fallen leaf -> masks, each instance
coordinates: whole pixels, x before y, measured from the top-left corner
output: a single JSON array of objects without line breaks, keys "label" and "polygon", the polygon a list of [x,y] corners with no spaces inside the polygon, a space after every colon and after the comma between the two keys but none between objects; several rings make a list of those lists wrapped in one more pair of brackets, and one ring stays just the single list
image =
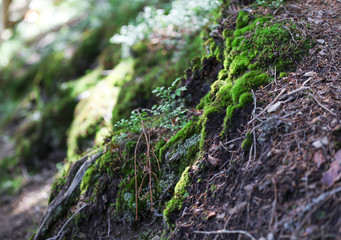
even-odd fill
[{"label": "fallen leaf", "polygon": [[325,159],[323,155],[322,150],[318,150],[320,151],[315,152],[314,157],[314,161],[316,164],[318,168],[325,162]]},{"label": "fallen leaf", "polygon": [[216,212],[212,211],[206,211],[206,215],[207,219],[208,219],[216,215]]},{"label": "fallen leaf", "polygon": [[245,208],[247,204],[246,202],[242,202],[240,203],[236,206],[231,209],[228,210],[229,214],[234,214],[239,212]]},{"label": "fallen leaf", "polygon": [[333,162],[332,162],[328,171],[323,174],[322,181],[327,187],[330,187],[337,181],[341,178],[341,149],[335,154],[335,158]]},{"label": "fallen leaf", "polygon": [[217,158],[210,155],[208,155],[208,162],[212,165],[216,167],[217,166],[218,166],[221,161],[221,160]]},{"label": "fallen leaf", "polygon": [[201,214],[202,210],[203,209],[197,208],[199,209],[195,209],[193,212],[193,214],[197,216]]}]

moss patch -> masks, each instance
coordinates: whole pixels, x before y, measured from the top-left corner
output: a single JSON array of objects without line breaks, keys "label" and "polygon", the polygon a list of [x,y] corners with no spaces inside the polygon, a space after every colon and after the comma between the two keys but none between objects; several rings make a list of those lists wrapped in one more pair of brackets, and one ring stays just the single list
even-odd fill
[{"label": "moss patch", "polygon": [[188,185],[190,181],[189,173],[190,167],[187,167],[183,172],[180,179],[176,185],[174,189],[174,195],[172,199],[166,204],[166,208],[163,212],[164,216],[167,221],[168,222],[172,222],[171,216],[169,215],[175,211],[179,211],[182,207],[183,201],[186,196],[186,188]]}]

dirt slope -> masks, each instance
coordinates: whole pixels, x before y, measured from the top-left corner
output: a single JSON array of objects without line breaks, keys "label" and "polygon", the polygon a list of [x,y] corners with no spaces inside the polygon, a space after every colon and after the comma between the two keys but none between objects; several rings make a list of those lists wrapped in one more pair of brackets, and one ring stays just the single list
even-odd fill
[{"label": "dirt slope", "polygon": [[[213,168],[209,163],[206,171],[192,169],[193,179],[190,185],[189,194],[182,209],[175,218],[176,229],[170,238],[177,239],[341,239],[341,186],[340,181],[341,151],[339,146],[341,121],[341,90],[340,86],[341,68],[341,3],[337,1],[328,1],[313,0],[307,1],[291,2],[275,14],[283,18],[291,18],[309,23],[311,28],[306,29],[306,34],[316,41],[316,44],[298,66],[296,71],[283,78],[278,79],[267,86],[255,92],[253,109],[249,116],[242,113],[238,117],[242,119],[233,137],[217,143],[212,141],[209,150],[216,158],[227,159],[217,168]],[[243,152],[239,147],[243,139],[237,138],[247,131],[254,132],[254,141],[249,152]]]}]

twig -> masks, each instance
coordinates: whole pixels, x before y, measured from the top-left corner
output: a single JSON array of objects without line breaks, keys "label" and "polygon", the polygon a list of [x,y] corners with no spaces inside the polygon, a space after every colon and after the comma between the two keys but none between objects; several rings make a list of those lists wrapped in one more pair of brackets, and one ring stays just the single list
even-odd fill
[{"label": "twig", "polygon": [[135,192],[136,208],[136,216],[135,218],[137,221],[138,217],[138,199],[137,182],[137,166],[136,168],[137,162],[137,149],[141,138],[143,133],[141,133],[135,146],[134,156],[134,160],[135,176]]},{"label": "twig", "polygon": [[287,94],[286,94],[279,98],[279,100],[283,100],[289,97],[290,96],[291,96],[299,92],[307,90],[311,90],[311,88],[309,87],[302,87],[300,88],[295,90]]},{"label": "twig", "polygon": [[242,234],[248,237],[253,240],[256,240],[256,238],[255,238],[249,233],[245,231],[241,230],[219,230],[217,231],[194,231],[194,233],[207,234],[205,235],[218,234]]},{"label": "twig", "polygon": [[110,237],[110,229],[111,231],[110,222],[110,216],[108,219],[108,228],[107,237]]},{"label": "twig", "polygon": [[[253,132],[253,139],[254,149],[253,156],[254,154],[253,159],[254,162],[256,159],[257,150],[256,147],[257,142],[256,141],[256,134],[254,130]],[[254,91],[252,90],[253,97],[254,103],[254,108],[252,114],[254,117],[256,113],[257,104],[256,97]],[[252,121],[253,129],[255,128],[255,126],[254,121],[253,123]],[[275,76],[276,78],[276,74],[275,72]],[[276,67],[275,70],[276,72]]]},{"label": "twig", "polygon": [[252,159],[252,154],[254,145],[252,144],[250,148],[249,155],[249,157],[246,168],[247,170],[249,166]]},{"label": "twig", "polygon": [[[141,115],[138,109],[137,112],[140,118],[143,130],[143,131],[145,138],[147,146],[147,160],[146,164],[148,169],[149,179],[150,196],[151,206],[151,211],[153,211],[153,202],[152,185],[151,179],[152,177],[151,168],[150,151],[150,132],[148,131],[149,138],[147,135],[146,130],[144,123]],[[141,184],[142,185],[143,181]]]},{"label": "twig", "polygon": [[164,190],[159,199],[159,203],[160,201],[157,211],[159,211],[161,207],[162,201],[165,195],[174,184],[174,182],[173,182],[169,184],[165,190]]},{"label": "twig", "polygon": [[224,144],[226,145],[239,140],[243,139],[243,137],[240,137],[236,138],[225,143]]},{"label": "twig", "polygon": [[334,189],[328,192],[326,192],[320,195],[316,198],[313,199],[312,202],[305,207],[304,206],[303,212],[309,211],[311,208],[317,204],[326,200],[332,196],[338,193],[339,192],[341,192],[341,186],[339,187]]},{"label": "twig", "polygon": [[276,182],[274,178],[272,178],[272,182],[274,187],[274,200],[272,205],[271,218],[269,224],[269,231],[270,229],[270,228],[274,221],[274,217],[277,205],[277,189]]},{"label": "twig", "polygon": [[65,227],[72,219],[72,218],[84,208],[90,204],[85,204],[85,205],[78,209],[66,222],[62,227],[58,233],[57,234],[57,235],[51,238],[46,239],[48,240],[53,240],[58,239],[59,235],[61,234]]},{"label": "twig", "polygon": [[278,96],[265,108],[255,117],[248,122],[248,124],[250,124],[255,120],[261,115],[271,106],[281,97],[286,90],[287,89],[282,89]]},{"label": "twig", "polygon": [[314,95],[310,93],[308,93],[310,97],[311,96],[317,103],[317,104],[330,113],[334,116],[337,116],[337,114],[336,114],[320,103]]},{"label": "twig", "polygon": [[295,43],[297,46],[297,43],[295,39],[294,38],[294,37],[289,28],[284,25],[283,26],[287,31],[288,29],[289,34],[290,34],[292,39]]}]

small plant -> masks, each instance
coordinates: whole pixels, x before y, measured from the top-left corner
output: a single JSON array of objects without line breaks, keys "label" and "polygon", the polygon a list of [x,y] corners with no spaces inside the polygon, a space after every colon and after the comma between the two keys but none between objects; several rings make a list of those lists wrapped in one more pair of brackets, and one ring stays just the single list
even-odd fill
[{"label": "small plant", "polygon": [[136,133],[140,131],[140,127],[141,119],[141,117],[143,121],[147,120],[149,117],[148,118],[148,113],[145,111],[140,111],[137,109],[136,109],[131,112],[130,118],[129,120],[123,119],[122,119],[115,124],[114,127],[119,129],[123,128],[127,128],[131,130],[129,131]]},{"label": "small plant", "polygon": [[137,133],[140,132],[141,126],[141,121],[146,122],[151,116],[146,112],[148,111],[154,116],[161,116],[159,126],[172,130],[176,130],[183,127],[187,122],[185,116],[186,111],[183,99],[180,99],[181,93],[186,90],[186,87],[182,87],[175,89],[176,86],[180,80],[180,77],[172,83],[171,87],[166,88],[164,87],[159,87],[152,91],[155,95],[161,99],[159,105],[154,105],[150,111],[149,109],[143,110],[137,109],[132,111],[129,119],[122,119],[113,126],[118,129],[122,129],[127,128],[131,132]]},{"label": "small plant", "polygon": [[183,99],[179,99],[182,92],[186,90],[186,87],[180,87],[174,91],[174,89],[180,80],[180,78],[178,78],[172,83],[171,87],[166,88],[164,87],[159,87],[152,91],[155,95],[161,99],[159,105],[154,105],[152,109],[154,115],[156,116],[162,114],[164,115],[161,121],[160,126],[169,129],[173,130],[178,129],[182,127],[187,123],[184,116],[186,112]]},{"label": "small plant", "polygon": [[284,4],[284,0],[256,0],[256,4],[260,6],[269,7],[276,9],[280,7],[280,6]]}]

